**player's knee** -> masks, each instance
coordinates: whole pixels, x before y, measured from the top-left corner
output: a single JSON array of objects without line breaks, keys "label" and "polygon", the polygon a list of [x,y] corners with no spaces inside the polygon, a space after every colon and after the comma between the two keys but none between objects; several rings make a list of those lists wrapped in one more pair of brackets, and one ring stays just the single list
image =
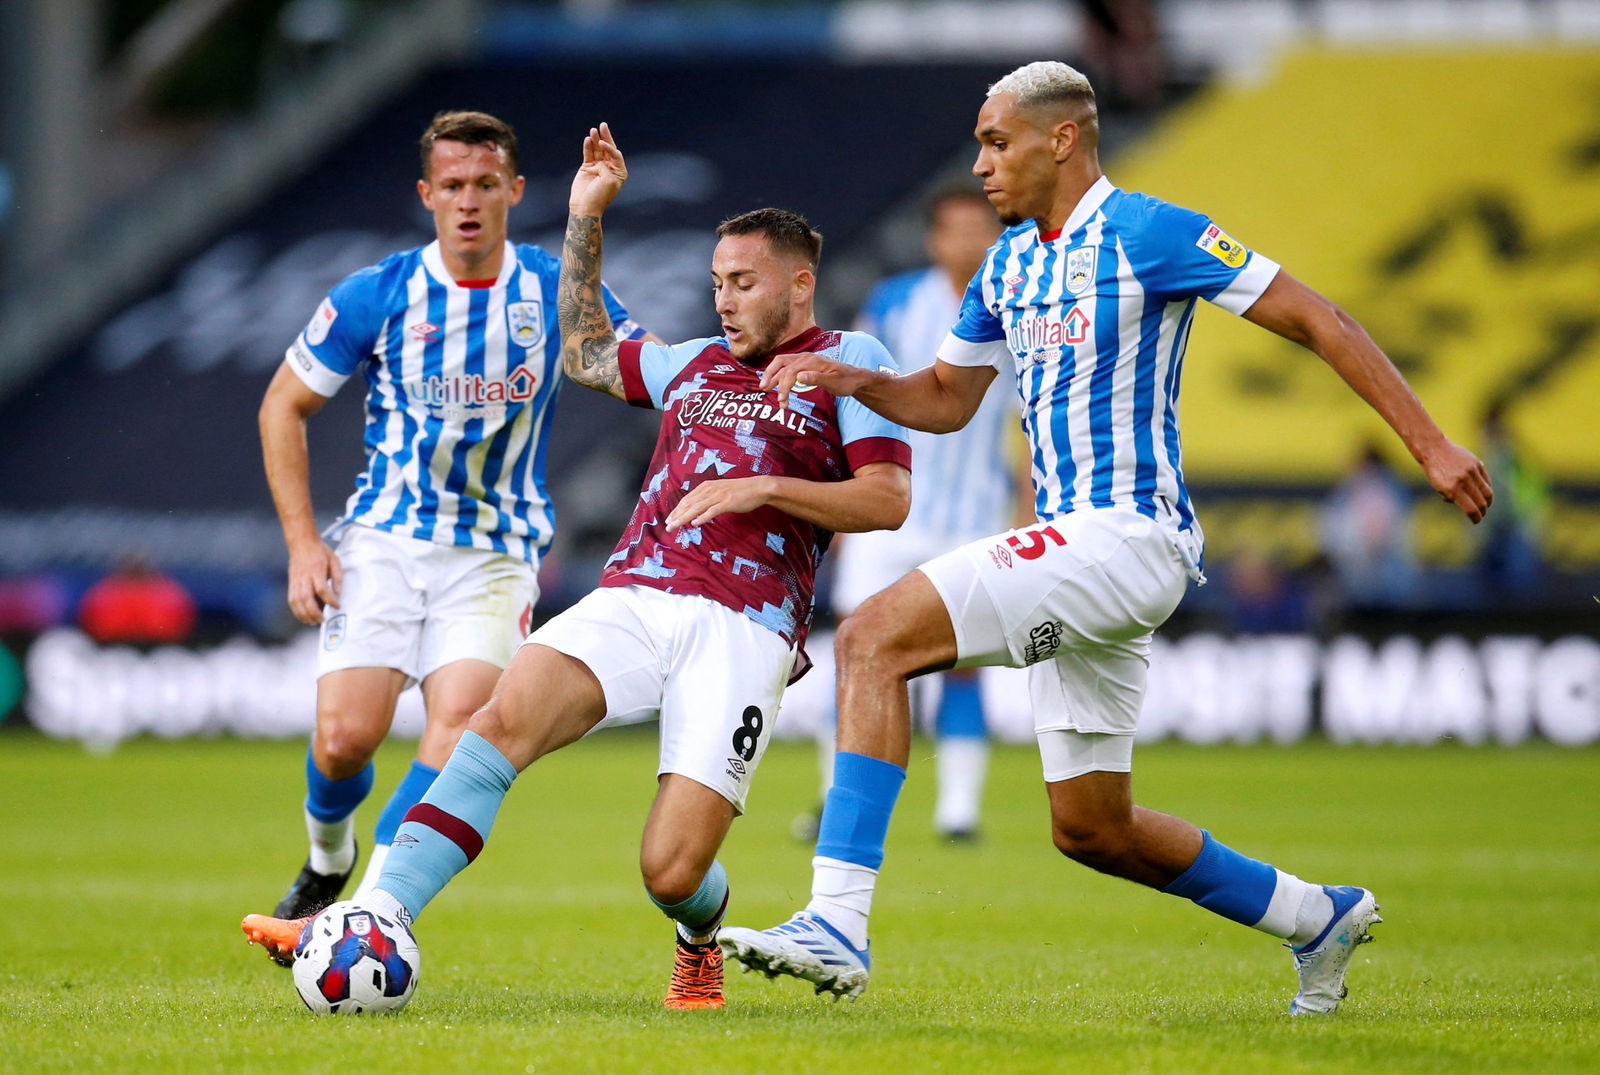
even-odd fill
[{"label": "player's knee", "polygon": [[1069,859],[1103,872],[1116,873],[1128,850],[1128,842],[1125,832],[1116,826],[1077,819],[1055,819],[1052,826],[1052,839],[1057,849]]},{"label": "player's knee", "polygon": [[875,669],[902,674],[910,670],[901,666],[905,664],[897,618],[881,601],[869,600],[843,621],[836,630],[835,641],[836,662],[841,670]]},{"label": "player's knee", "polygon": [[428,724],[441,730],[451,730],[457,733],[465,729],[481,707],[476,701],[462,702],[448,700],[443,703],[435,706],[427,712],[426,717]]},{"label": "player's knee", "polygon": [[703,871],[698,870],[692,862],[669,854],[653,853],[648,849],[641,853],[640,863],[642,879],[647,890],[655,901],[668,906],[681,903],[695,895],[703,878]]},{"label": "player's knee", "polygon": [[382,734],[366,726],[343,722],[326,722],[318,727],[314,753],[317,766],[330,780],[346,779],[363,769],[372,759],[382,739]]},{"label": "player's knee", "polygon": [[469,728],[477,734],[493,743],[509,742],[513,730],[499,702],[495,699],[491,699],[469,714],[468,718],[461,725],[463,730]]}]

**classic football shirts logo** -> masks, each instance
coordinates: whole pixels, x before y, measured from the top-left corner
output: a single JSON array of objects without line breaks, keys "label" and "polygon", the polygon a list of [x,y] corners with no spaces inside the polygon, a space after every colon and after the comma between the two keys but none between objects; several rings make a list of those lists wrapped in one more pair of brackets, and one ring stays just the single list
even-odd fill
[{"label": "classic football shirts logo", "polygon": [[679,425],[686,428],[697,424],[713,427],[731,427],[742,421],[771,421],[796,432],[808,432],[810,428],[807,416],[797,411],[778,407],[771,393],[763,391],[699,390],[686,397],[678,407],[677,418]]}]

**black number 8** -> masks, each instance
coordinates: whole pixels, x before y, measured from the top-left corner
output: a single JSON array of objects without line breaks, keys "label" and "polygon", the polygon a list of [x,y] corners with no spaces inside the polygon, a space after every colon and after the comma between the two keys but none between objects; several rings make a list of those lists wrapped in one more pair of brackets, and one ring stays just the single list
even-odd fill
[{"label": "black number 8", "polygon": [[747,706],[743,713],[743,724],[732,736],[733,749],[739,758],[747,762],[753,759],[764,724],[763,714],[757,706]]}]

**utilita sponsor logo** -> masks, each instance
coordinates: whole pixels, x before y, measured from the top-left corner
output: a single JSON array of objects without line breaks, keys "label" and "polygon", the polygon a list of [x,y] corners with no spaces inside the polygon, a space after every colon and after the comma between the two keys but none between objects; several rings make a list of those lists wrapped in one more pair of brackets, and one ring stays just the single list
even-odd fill
[{"label": "utilita sponsor logo", "polygon": [[444,377],[436,376],[417,381],[406,382],[404,388],[410,399],[432,408],[476,409],[529,401],[534,396],[538,381],[537,376],[525,367],[519,367],[503,380],[488,379],[478,374]]},{"label": "utilita sponsor logo", "polygon": [[771,421],[797,432],[805,432],[809,429],[807,416],[775,405],[772,394],[761,392],[708,391],[702,389],[688,396],[678,408],[677,417],[679,425],[686,428],[695,425],[718,427],[731,427],[742,421]]},{"label": "utilita sponsor logo", "polygon": [[1065,319],[1050,317],[1028,317],[1020,318],[1012,324],[1007,333],[1008,345],[1014,353],[1020,354],[1040,348],[1082,343],[1087,340],[1092,320],[1081,308],[1074,306]]}]

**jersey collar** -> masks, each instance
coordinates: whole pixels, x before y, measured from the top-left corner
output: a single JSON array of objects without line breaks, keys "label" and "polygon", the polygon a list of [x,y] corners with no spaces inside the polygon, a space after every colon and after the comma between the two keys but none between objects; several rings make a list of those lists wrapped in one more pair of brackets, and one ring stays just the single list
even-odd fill
[{"label": "jersey collar", "polygon": [[1040,241],[1051,242],[1063,235],[1072,235],[1097,211],[1104,202],[1116,189],[1107,177],[1102,175],[1083,195],[1062,227],[1050,232],[1040,232]]},{"label": "jersey collar", "polygon": [[[422,261],[430,276],[439,283],[449,288],[467,290],[459,285],[444,265],[439,241],[436,239],[423,248],[421,255]],[[501,269],[493,285],[497,288],[502,287],[507,283],[515,266],[515,250],[508,240],[504,245]]]}]

